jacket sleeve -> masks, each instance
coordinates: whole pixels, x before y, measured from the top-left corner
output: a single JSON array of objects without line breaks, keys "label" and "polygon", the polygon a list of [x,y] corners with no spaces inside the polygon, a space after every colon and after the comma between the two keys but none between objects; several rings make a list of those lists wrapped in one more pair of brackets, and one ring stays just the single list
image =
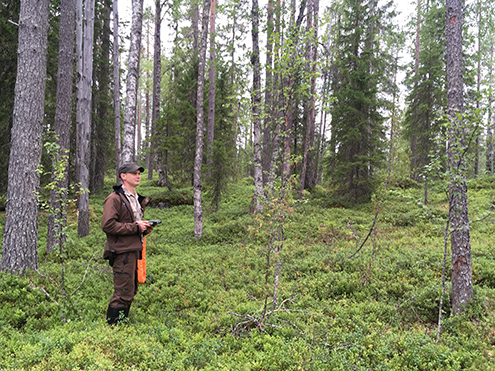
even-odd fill
[{"label": "jacket sleeve", "polygon": [[140,233],[139,228],[137,222],[126,222],[120,221],[123,219],[122,210],[123,210],[121,197],[117,195],[112,196],[112,195],[105,200],[103,208],[103,213],[101,222],[101,226],[103,231],[108,234],[117,235],[132,235]]}]

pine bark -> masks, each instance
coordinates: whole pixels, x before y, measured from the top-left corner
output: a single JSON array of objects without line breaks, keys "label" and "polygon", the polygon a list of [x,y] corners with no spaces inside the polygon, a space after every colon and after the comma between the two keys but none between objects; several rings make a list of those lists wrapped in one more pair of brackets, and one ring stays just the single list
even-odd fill
[{"label": "pine bark", "polygon": [[213,163],[213,144],[214,138],[215,116],[215,77],[216,73],[215,60],[215,36],[216,0],[211,0],[210,29],[210,54],[209,58],[210,62],[209,75],[209,96],[208,119],[207,142],[207,156],[206,160],[207,168],[206,178],[211,177],[211,167]]},{"label": "pine bark", "polygon": [[45,82],[46,72],[48,16],[49,0],[22,0],[20,6],[18,45],[17,71],[9,163],[6,216],[4,229],[2,253],[0,264],[1,270],[22,274],[28,269],[38,269],[38,205],[36,194],[39,189],[40,180],[37,171],[41,156],[41,139],[44,110]]},{"label": "pine bark", "polygon": [[119,18],[118,13],[118,0],[114,0],[113,3],[113,64],[114,94],[113,98],[114,108],[115,138],[116,179],[116,183],[120,185],[121,181],[118,171],[121,163],[121,124],[120,101],[120,89],[119,52],[119,35],[118,22]]},{"label": "pine bark", "polygon": [[[62,153],[67,155],[70,148],[70,136],[72,105],[72,92],[74,49],[75,25],[75,0],[62,0],[60,14],[59,44],[58,59],[57,86],[56,104],[54,128],[57,142]],[[47,252],[51,252],[55,246],[65,242],[65,237],[62,233],[62,228],[66,225],[67,193],[62,190],[68,190],[68,162],[64,171],[65,175],[64,179],[57,184],[58,190],[51,190],[50,195],[50,204],[53,209],[53,214],[49,214],[47,233]],[[55,173],[54,166],[51,173]]]},{"label": "pine bark", "polygon": [[450,126],[448,132],[448,146],[447,150],[449,170],[451,176],[449,187],[449,203],[452,229],[451,236],[452,266],[452,308],[454,314],[461,314],[468,302],[473,296],[470,237],[470,230],[468,214],[467,186],[465,173],[466,161],[464,157],[465,143],[463,124],[461,116],[463,112],[463,65],[462,52],[463,0],[446,0],[446,33],[447,47],[446,51],[447,65],[447,113],[450,120]]},{"label": "pine bark", "polygon": [[202,182],[201,178],[202,172],[204,129],[204,88],[206,56],[206,51],[208,31],[208,26],[210,14],[210,0],[205,0],[202,18],[202,30],[200,44],[200,49],[198,73],[197,98],[197,120],[196,143],[194,166],[193,191],[194,205],[194,233],[196,238],[201,238],[203,233],[202,212]]},{"label": "pine bark", "polygon": [[262,170],[261,147],[261,95],[259,45],[259,11],[258,0],[252,0],[252,46],[253,50],[251,58],[251,62],[253,66],[253,88],[252,97],[253,101],[252,105],[253,117],[253,147],[254,151],[253,155],[254,175],[254,183],[255,189],[254,194],[255,212],[261,212],[263,208],[261,200],[263,196],[263,181]]},{"label": "pine bark", "polygon": [[94,0],[85,0],[84,9],[84,32],[82,50],[82,57],[80,61],[81,69],[78,69],[78,75],[77,92],[78,96],[76,112],[76,128],[77,132],[76,143],[76,158],[78,174],[77,175],[81,191],[78,202],[78,234],[80,238],[89,235],[89,195],[88,191],[89,187],[89,151],[91,124],[91,115],[93,61],[94,18]]},{"label": "pine bark", "polygon": [[128,69],[126,91],[126,99],[124,115],[124,135],[121,159],[122,163],[131,162],[135,162],[136,120],[137,99],[138,91],[139,69],[140,62],[142,30],[143,8],[143,0],[132,0],[132,24],[130,36],[130,42],[128,64]]}]

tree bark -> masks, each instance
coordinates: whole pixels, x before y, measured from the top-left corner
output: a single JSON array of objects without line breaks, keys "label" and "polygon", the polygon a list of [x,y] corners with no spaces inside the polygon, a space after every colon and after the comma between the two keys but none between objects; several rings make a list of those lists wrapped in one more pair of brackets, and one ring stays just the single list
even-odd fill
[{"label": "tree bark", "polygon": [[124,116],[124,138],[121,159],[122,163],[131,162],[135,162],[135,153],[136,143],[135,145],[136,114],[138,87],[140,57],[142,30],[143,8],[143,0],[132,0],[132,24],[130,38],[127,81],[126,92],[126,100]]},{"label": "tree bark", "polygon": [[91,125],[91,115],[93,58],[94,18],[94,0],[85,0],[84,9],[84,37],[82,51],[82,69],[78,71],[78,81],[77,88],[78,96],[76,112],[76,126],[77,130],[76,145],[76,158],[78,174],[78,180],[80,184],[81,193],[78,202],[78,234],[80,238],[89,235],[89,149]]},{"label": "tree bark", "polygon": [[211,0],[210,29],[210,58],[209,81],[209,98],[208,119],[207,142],[207,156],[206,160],[207,168],[206,178],[208,179],[211,175],[211,167],[213,163],[213,144],[214,138],[215,116],[215,77],[216,73],[215,62],[215,19],[216,15],[215,11],[216,5],[216,0]]},{"label": "tree bark", "polygon": [[487,131],[487,156],[486,169],[489,174],[493,174],[494,168],[493,164],[494,160],[493,153],[493,141],[492,118],[492,105],[493,97],[492,93],[493,81],[493,64],[494,46],[493,43],[490,47],[490,58],[488,74],[489,88],[488,104]]},{"label": "tree bark", "polygon": [[121,185],[121,180],[118,173],[118,169],[120,168],[121,160],[121,124],[120,101],[120,85],[119,56],[119,39],[118,22],[119,18],[118,13],[118,0],[113,0],[113,66],[114,88],[114,109],[115,131],[115,145],[116,167],[116,183]]},{"label": "tree bark", "polygon": [[467,184],[466,184],[464,151],[465,145],[464,131],[462,126],[463,100],[463,69],[462,48],[463,0],[446,0],[446,33],[447,47],[446,51],[447,65],[447,113],[450,120],[450,126],[448,132],[448,146],[447,151],[450,176],[449,193],[449,203],[452,229],[451,236],[452,266],[452,308],[454,314],[461,314],[468,302],[473,296],[471,259],[470,232],[468,213]]},{"label": "tree bark", "polygon": [[[265,113],[263,121],[263,185],[266,186],[271,181],[270,177],[272,154],[272,130],[274,123],[274,114],[277,110],[274,108],[276,103],[272,101],[275,87],[274,84],[274,80],[272,71],[273,67],[273,42],[274,20],[274,0],[268,0],[267,17],[267,38],[265,76],[265,98],[264,107]],[[273,150],[275,150],[275,146],[273,146]]]},{"label": "tree bark", "polygon": [[253,103],[252,107],[253,113],[253,147],[254,151],[253,155],[254,175],[254,182],[255,190],[254,192],[255,212],[261,212],[263,208],[261,200],[263,196],[263,183],[262,170],[261,147],[261,96],[259,46],[259,11],[258,0],[252,0],[252,45],[253,50],[251,60],[253,67],[253,90],[252,95]]},{"label": "tree bark", "polygon": [[200,50],[198,74],[197,97],[197,120],[196,143],[194,166],[193,191],[194,205],[194,233],[196,238],[201,238],[203,233],[202,212],[202,182],[201,180],[202,170],[204,131],[204,88],[207,38],[208,34],[208,22],[210,14],[210,0],[205,0],[202,18],[202,30],[200,44]]},{"label": "tree bark", "polygon": [[[58,57],[57,90],[54,128],[57,142],[60,147],[61,154],[67,155],[70,148],[70,136],[72,105],[72,89],[74,54],[75,18],[75,0],[62,0],[60,14],[59,45]],[[68,179],[68,164],[66,162],[64,172],[65,176],[57,185],[57,190],[51,190],[50,195],[50,204],[53,208],[53,213],[49,215],[47,233],[47,252],[51,252],[56,245],[62,244],[65,240],[65,236],[63,232],[63,228],[66,224],[67,199]],[[54,163],[52,169],[52,175],[56,172]],[[56,180],[52,176],[52,181]]]},{"label": "tree bark", "polygon": [[38,269],[38,204],[36,195],[39,189],[39,176],[37,172],[41,156],[41,139],[44,110],[45,82],[46,72],[48,16],[49,0],[22,0],[20,6],[18,45],[17,71],[9,163],[6,216],[4,229],[2,253],[0,264],[2,270],[22,274],[28,269]]},{"label": "tree bark", "polygon": [[94,44],[98,53],[94,67],[94,75],[97,82],[93,84],[95,92],[94,101],[95,99],[95,120],[92,126],[92,132],[91,139],[92,145],[90,184],[90,192],[93,193],[104,186],[104,181],[107,159],[107,148],[108,144],[107,139],[107,131],[109,127],[110,89],[110,28],[111,6],[111,0],[101,0],[99,11],[95,14],[95,37],[97,38]]},{"label": "tree bark", "polygon": [[[306,131],[303,144],[303,156],[300,182],[299,199],[302,199],[304,189],[309,185],[307,174],[309,174],[313,171],[312,166],[312,148],[314,144],[314,133],[315,111],[315,85],[316,81],[312,76],[310,79],[310,85],[309,98],[307,103],[305,106],[306,116]],[[317,13],[313,14],[315,6],[315,0],[308,0],[307,23],[307,28],[308,38],[312,31],[316,34],[314,23],[314,18]],[[312,52],[315,48],[314,41],[308,40],[307,43],[308,62],[307,69],[308,75],[312,75],[315,71],[316,66],[312,63],[316,57],[316,51]]]}]

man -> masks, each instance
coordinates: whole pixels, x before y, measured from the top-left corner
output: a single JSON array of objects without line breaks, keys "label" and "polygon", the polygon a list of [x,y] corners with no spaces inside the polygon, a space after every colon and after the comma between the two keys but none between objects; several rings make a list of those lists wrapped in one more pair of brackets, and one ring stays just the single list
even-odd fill
[{"label": "man", "polygon": [[114,186],[114,191],[105,199],[101,226],[107,237],[104,253],[104,259],[108,259],[113,268],[114,284],[114,293],[110,300],[107,312],[107,322],[112,325],[128,317],[131,304],[138,288],[137,275],[137,260],[141,257],[143,236],[151,232],[152,226],[146,221],[142,220],[145,207],[149,203],[148,199],[138,194],[135,189],[139,185],[144,168],[132,163],[125,163],[119,169],[119,175],[123,182],[122,186]]}]

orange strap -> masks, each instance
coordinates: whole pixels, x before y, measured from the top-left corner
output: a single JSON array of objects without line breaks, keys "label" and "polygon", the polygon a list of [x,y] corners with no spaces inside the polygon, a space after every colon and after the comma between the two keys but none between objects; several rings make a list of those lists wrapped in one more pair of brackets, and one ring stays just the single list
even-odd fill
[{"label": "orange strap", "polygon": [[143,240],[143,242],[142,259],[138,259],[137,262],[137,267],[138,283],[143,285],[146,281],[146,238],[144,235]]}]

